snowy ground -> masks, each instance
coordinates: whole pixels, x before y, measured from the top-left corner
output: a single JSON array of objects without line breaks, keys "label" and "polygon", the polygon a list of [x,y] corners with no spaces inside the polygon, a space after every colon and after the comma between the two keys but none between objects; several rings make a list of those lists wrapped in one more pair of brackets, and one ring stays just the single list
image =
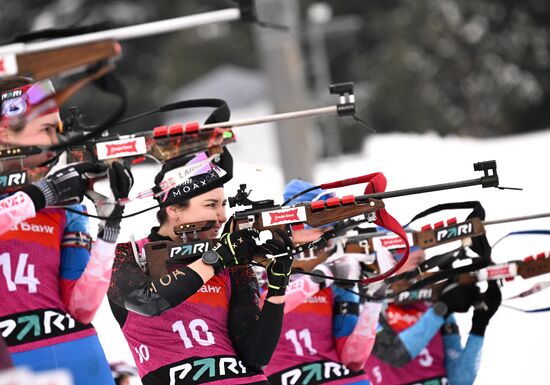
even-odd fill
[{"label": "snowy ground", "polygon": [[[378,171],[384,172],[388,180],[388,190],[467,179],[478,178],[472,167],[473,162],[497,159],[502,186],[523,187],[522,192],[475,187],[386,200],[386,207],[400,222],[406,222],[416,213],[435,204],[455,201],[480,200],[486,209],[487,220],[550,211],[548,196],[550,185],[547,172],[549,163],[546,150],[550,141],[550,131],[540,133],[496,139],[480,140],[452,137],[442,138],[432,135],[413,135],[397,134],[372,136],[366,143],[362,154],[332,159],[322,163],[315,170],[315,182],[325,182]],[[546,353],[550,344],[550,333],[544,331],[550,323],[550,313],[528,314],[501,308],[492,321],[487,333],[482,362],[476,384],[511,384],[516,383],[547,384],[550,373]],[[245,162],[246,147],[239,143],[233,146],[236,162],[235,177],[226,190],[227,194],[234,194],[239,184],[245,182],[254,190],[253,200],[277,196],[284,186],[280,169],[266,164]],[[131,354],[105,301],[94,321],[109,361],[132,361]],[[530,236],[506,240],[493,251],[493,259],[498,262],[521,258],[544,251],[550,251],[550,237]],[[491,243],[509,231],[523,229],[550,229],[550,218],[489,227],[487,234]],[[155,223],[153,211],[124,222],[121,240],[127,240],[131,232],[138,238],[147,235],[150,226]],[[528,308],[550,306],[550,290],[512,303],[520,307]],[[528,288],[537,281],[550,280],[550,276],[543,276],[535,280],[507,282],[502,291],[505,298]],[[135,171],[137,178],[136,192],[151,187],[146,181],[152,181],[155,170],[149,165]],[[444,214],[419,222],[417,226],[456,216],[461,220],[466,213]],[[457,317],[462,330],[469,331],[471,313]],[[152,205],[153,201],[127,207],[128,212]],[[358,187],[338,192],[341,196],[350,191],[359,195],[362,190]]]}]

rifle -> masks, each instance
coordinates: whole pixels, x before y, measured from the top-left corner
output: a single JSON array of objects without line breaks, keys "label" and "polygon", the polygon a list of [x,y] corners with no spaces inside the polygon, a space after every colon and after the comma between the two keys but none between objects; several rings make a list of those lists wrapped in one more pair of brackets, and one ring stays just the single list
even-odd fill
[{"label": "rifle", "polygon": [[[0,47],[0,78],[14,76],[30,76],[36,81],[55,76],[61,75],[105,61],[112,61],[120,58],[121,48],[118,42],[133,39],[192,28],[205,25],[240,20],[247,22],[257,22],[254,0],[237,0],[237,7],[159,21],[66,37],[52,39],[36,42],[17,42]],[[34,38],[44,37],[40,33],[53,31],[40,31],[32,34]],[[55,30],[60,34],[65,34],[71,30]],[[260,21],[260,25],[269,25]]]},{"label": "rifle", "polygon": [[[402,304],[428,300],[434,301],[438,299],[441,291],[451,278],[460,284],[473,284],[477,282],[491,280],[501,280],[510,281],[519,276],[526,279],[550,273],[550,253],[542,253],[530,256],[522,260],[510,261],[484,267],[473,271],[457,274],[453,277],[449,275],[442,281],[425,285],[418,284],[438,273],[423,272],[419,275],[411,275],[409,280],[404,273],[404,279],[391,282],[391,288],[377,298],[383,297],[390,301]],[[471,245],[471,237],[483,236],[485,232],[484,226],[547,217],[547,213],[496,220],[484,221],[474,216],[465,222],[471,224],[462,228],[470,230],[459,234],[452,240],[462,239],[463,246]],[[550,235],[550,230],[524,230],[509,233],[495,242],[493,247],[507,237],[514,235]],[[414,235],[414,239],[424,240],[434,235],[434,230],[428,225]],[[540,291],[548,286],[539,283],[529,290],[509,299],[522,298]],[[440,239],[436,236],[439,243],[434,245],[428,242],[428,248],[436,245],[447,243],[447,239]],[[434,229],[439,228],[442,222],[434,224]],[[457,222],[454,218],[446,222],[453,224]],[[479,233],[474,229],[478,226]],[[449,254],[456,254],[455,250]],[[372,264],[367,267],[372,269]],[[414,286],[414,289],[409,289]]]},{"label": "rifle", "polygon": [[[327,231],[318,239],[290,250],[288,254],[293,255],[312,249],[321,249],[327,246],[329,240],[343,235],[349,230],[365,222],[372,222],[376,219],[377,213],[385,207],[380,199],[478,185],[485,187],[498,187],[498,177],[495,161],[474,163],[474,171],[484,171],[484,177],[475,179],[386,192],[378,192],[356,196],[347,196],[340,198],[330,198],[326,201],[305,202],[288,206],[284,205],[276,205],[273,200],[252,201],[248,197],[250,193],[246,191],[246,185],[241,185],[235,197],[229,199],[229,207],[242,206],[251,207],[234,213],[235,228],[241,229],[254,227],[257,231],[276,229],[282,229],[291,234],[292,228],[298,229],[305,225],[317,227],[336,222],[334,228]],[[330,183],[320,184],[319,188],[340,187],[370,181],[374,173],[364,176]],[[393,268],[374,277],[364,279],[359,282],[365,284],[385,279],[390,276],[406,262],[406,255]],[[293,197],[284,202],[292,201]]]},{"label": "rifle", "polygon": [[[546,253],[540,253],[535,256],[528,257],[523,260],[511,261],[489,266],[474,272],[460,274],[456,276],[456,282],[460,284],[473,284],[479,282],[491,280],[511,280],[518,276],[524,279],[527,279],[550,273],[550,255]],[[385,293],[389,301],[400,304],[408,304],[419,301],[437,301],[443,289],[447,284],[447,282],[441,282],[429,285],[418,289],[412,290],[407,289],[411,284],[411,282],[403,281],[393,283],[392,288]],[[424,273],[423,278],[429,277],[432,273]],[[536,291],[529,291],[529,293],[517,297],[524,297]],[[393,296],[394,292],[398,295]]]},{"label": "rifle", "polygon": [[[282,120],[335,114],[342,117],[355,115],[355,100],[352,82],[330,85],[329,92],[338,96],[338,101],[335,105],[245,119],[204,124],[194,122],[155,127],[153,130],[127,135],[117,135],[92,139],[80,144],[73,144],[73,136],[65,139],[68,163],[85,161],[110,163],[114,161],[125,161],[137,164],[148,158],[160,163],[171,159],[204,151],[214,154],[220,153],[225,146],[236,141],[232,128]],[[22,186],[42,178],[50,170],[48,166],[29,168],[23,167],[23,159],[47,151],[49,147],[30,146],[21,146],[0,150],[0,173],[3,161],[7,160],[21,163],[20,169],[16,171],[0,174],[0,192]],[[169,104],[151,112],[165,112],[183,108],[208,107],[215,108],[228,119],[229,111],[225,102],[218,99],[199,99]],[[73,109],[71,119],[76,127],[80,127],[78,111]],[[150,196],[149,192],[138,194],[138,197]],[[183,183],[184,179],[178,179],[173,182],[177,184]],[[69,128],[67,135],[73,134],[74,129]],[[137,117],[144,117],[144,113]]]}]

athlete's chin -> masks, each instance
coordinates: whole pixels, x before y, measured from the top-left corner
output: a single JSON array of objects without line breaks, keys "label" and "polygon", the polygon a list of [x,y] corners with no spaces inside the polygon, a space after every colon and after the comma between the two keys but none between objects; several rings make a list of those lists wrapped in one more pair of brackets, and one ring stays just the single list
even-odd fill
[{"label": "athlete's chin", "polygon": [[211,240],[216,238],[220,228],[219,227],[217,228],[212,228],[212,229],[205,232],[201,238],[205,239],[206,240]]}]

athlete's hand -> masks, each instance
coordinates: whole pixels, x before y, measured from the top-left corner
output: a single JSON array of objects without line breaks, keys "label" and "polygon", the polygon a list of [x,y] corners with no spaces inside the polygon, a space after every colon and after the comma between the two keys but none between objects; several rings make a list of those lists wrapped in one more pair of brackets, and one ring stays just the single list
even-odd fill
[{"label": "athlete's hand", "polygon": [[439,300],[443,302],[447,305],[447,315],[455,312],[462,313],[467,312],[477,298],[479,298],[479,288],[474,284],[466,285],[454,283],[451,283],[444,288]]},{"label": "athlete's hand", "polygon": [[291,271],[293,260],[293,256],[287,255],[277,257],[277,255],[284,254],[294,247],[292,240],[290,238],[285,231],[278,229],[272,232],[273,238],[267,241],[262,245],[260,247],[264,253],[274,256],[266,267],[268,283],[268,289],[267,298],[274,296],[280,296],[284,295],[289,282],[289,278]]},{"label": "athlete's hand", "polygon": [[477,305],[472,318],[472,324],[471,333],[476,335],[483,336],[490,320],[498,309],[502,301],[502,296],[497,281],[492,280],[488,282],[488,287],[485,293],[480,296],[484,300],[478,307]]},{"label": "athlete's hand", "polygon": [[[106,204],[96,205],[96,210],[98,215],[107,218],[100,221],[99,226],[98,238],[102,239],[107,242],[115,243],[119,234],[121,218],[124,210],[124,205],[116,203],[112,204]],[[128,167],[118,162],[114,162],[108,169],[108,175],[112,197],[116,202],[120,199],[127,198],[134,182],[133,175]]]},{"label": "athlete's hand", "polygon": [[241,230],[232,231],[233,217],[231,217],[225,225],[220,240],[212,249],[219,254],[219,260],[214,266],[216,273],[225,268],[241,265],[245,265],[249,264],[257,253],[256,239],[259,237],[259,233],[256,229],[252,228]]},{"label": "athlete's hand", "polygon": [[53,171],[44,178],[30,186],[27,186],[21,190],[28,194],[32,199],[37,211],[44,207],[76,204],[81,202],[85,193],[88,188],[88,178],[104,174],[107,168],[104,164],[98,164],[86,162],[84,163],[72,164],[57,170]]}]

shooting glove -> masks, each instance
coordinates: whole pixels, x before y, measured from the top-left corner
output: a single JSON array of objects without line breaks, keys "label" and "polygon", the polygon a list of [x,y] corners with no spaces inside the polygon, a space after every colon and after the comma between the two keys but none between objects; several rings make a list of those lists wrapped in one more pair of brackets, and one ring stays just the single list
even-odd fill
[{"label": "shooting glove", "polygon": [[[117,204],[104,204],[96,205],[96,210],[99,216],[108,218],[100,221],[99,226],[98,238],[110,243],[116,243],[117,238],[120,231],[120,224],[122,215],[124,210],[124,205]],[[114,162],[108,169],[108,174],[111,191],[115,200],[127,198],[134,181],[132,173],[128,167],[118,162]]]},{"label": "shooting glove", "polygon": [[502,296],[497,281],[492,280],[488,282],[488,287],[485,293],[481,296],[483,299],[483,303],[475,309],[472,319],[472,324],[471,333],[481,336],[484,336],[487,325],[492,317],[498,309],[502,301]]},{"label": "shooting glove", "polygon": [[225,225],[220,239],[216,245],[211,249],[218,254],[219,258],[213,265],[216,274],[225,268],[241,265],[249,264],[257,253],[257,247],[255,239],[259,237],[259,233],[256,229],[252,228],[242,230],[232,231],[233,217],[231,217]]},{"label": "shooting glove", "polygon": [[105,173],[107,167],[102,164],[87,163],[72,164],[58,170],[52,172],[42,179],[32,185],[25,187],[21,190],[31,197],[36,211],[49,206],[56,206],[76,204],[81,202],[85,193],[88,188],[88,177]]},{"label": "shooting glove", "polygon": [[[268,288],[267,297],[284,295],[288,285],[293,261],[293,257],[289,255],[273,258],[272,258],[266,268],[268,283]],[[268,240],[260,247],[265,254],[275,255],[287,253],[290,248],[291,250],[294,246],[292,241],[285,231],[278,229],[274,231],[274,236],[272,239]]]},{"label": "shooting glove", "polygon": [[470,307],[479,296],[479,289],[475,284],[467,285],[463,285],[455,283],[451,283],[444,288],[438,302],[443,302],[446,306],[446,311],[438,315],[445,316],[455,312],[462,313],[467,312]]}]

